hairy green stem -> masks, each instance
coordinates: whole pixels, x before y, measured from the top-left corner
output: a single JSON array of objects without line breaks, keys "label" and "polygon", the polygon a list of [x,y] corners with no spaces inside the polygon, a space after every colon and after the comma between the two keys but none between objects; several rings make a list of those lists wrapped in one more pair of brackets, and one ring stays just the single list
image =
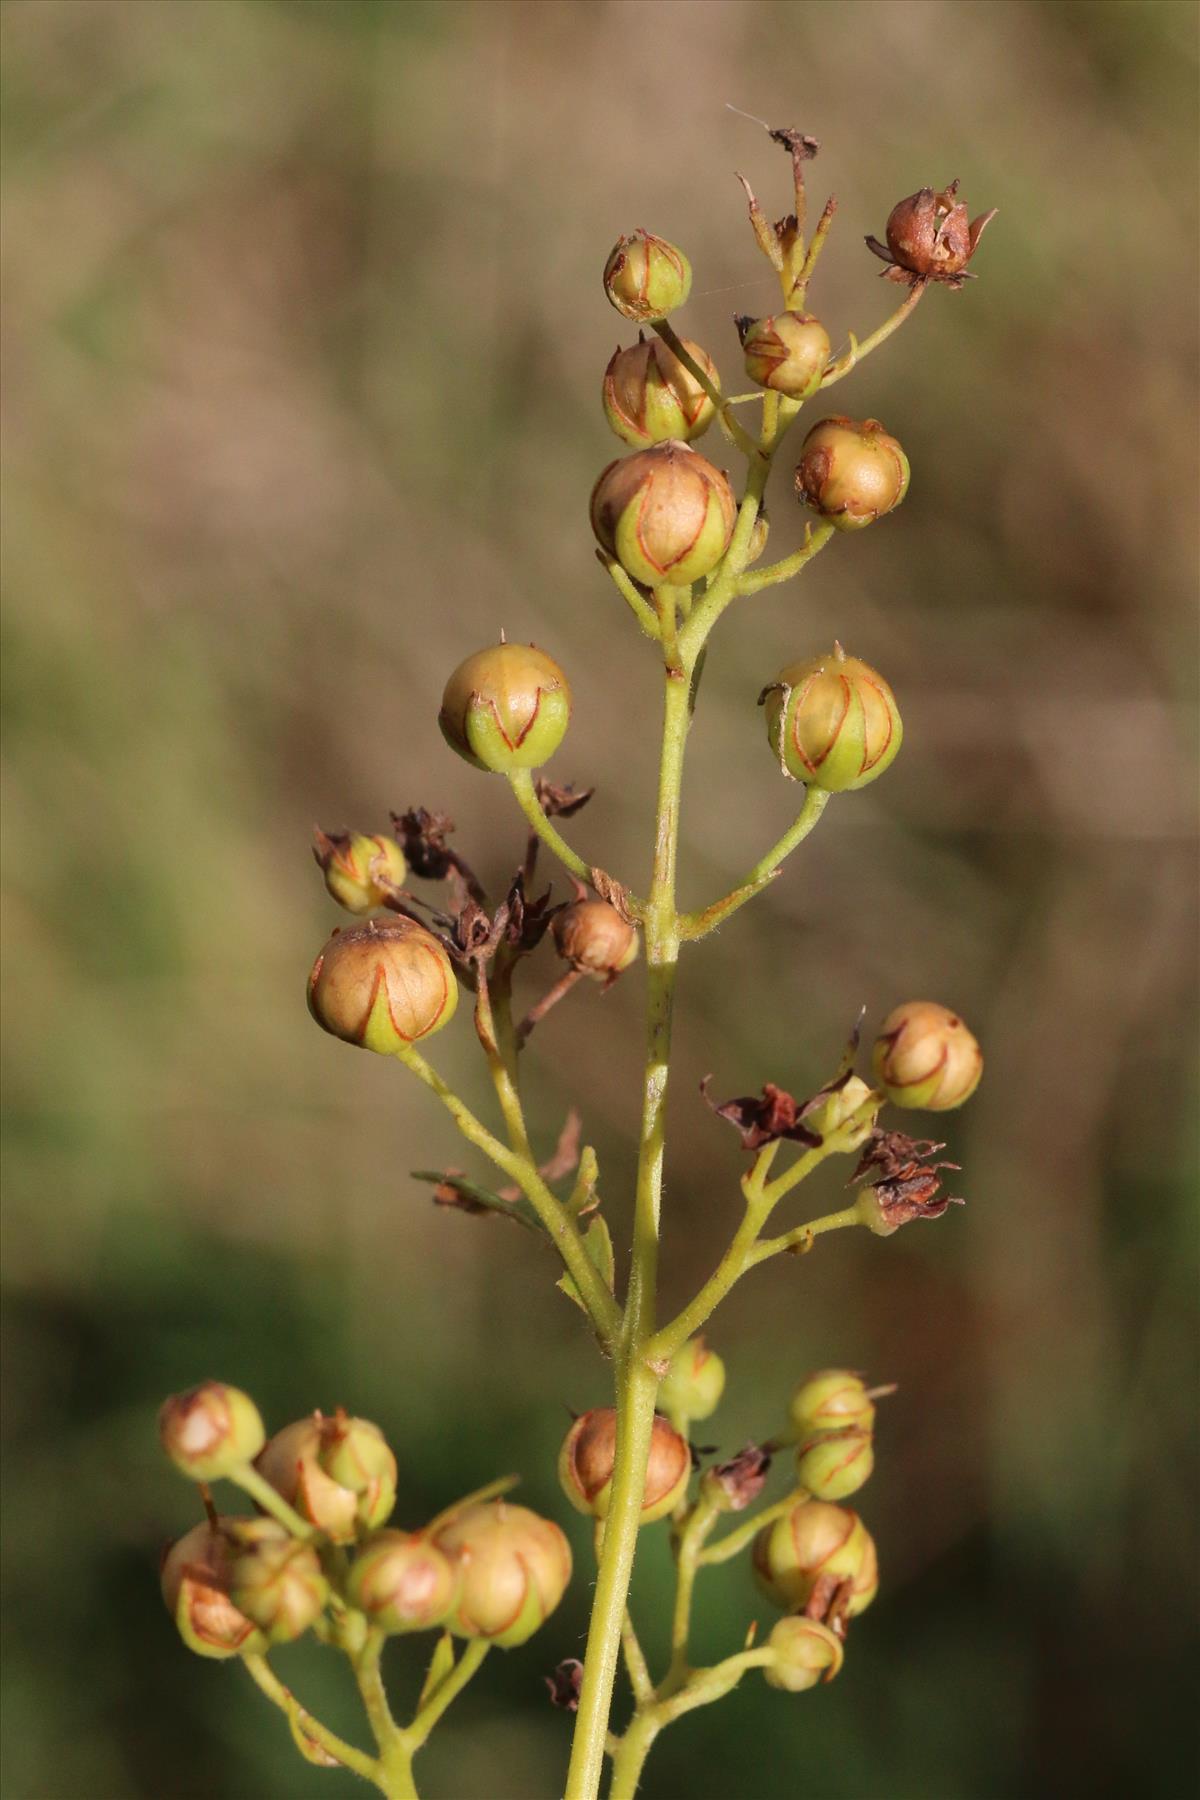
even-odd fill
[{"label": "hairy green stem", "polygon": [[689,1672],[688,1653],[693,1592],[700,1556],[705,1540],[717,1523],[718,1513],[710,1501],[700,1498],[685,1525],[678,1545],[676,1592],[672,1623],[672,1657],[665,1676],[658,1689],[658,1697],[667,1698],[684,1685]]},{"label": "hairy green stem", "polygon": [[737,586],[739,595],[750,595],[790,579],[801,571],[807,564],[834,536],[835,526],[824,520],[820,525],[807,527],[805,541],[799,549],[776,563],[745,573],[739,577]]},{"label": "hairy green stem", "polygon": [[705,937],[772,881],[786,858],[813,829],[821,816],[830,797],[828,792],[810,786],[801,810],[794,822],[771,849],[753,866],[731,892],[700,912],[683,915],[680,922],[681,938],[692,941]]},{"label": "hairy green stem", "polygon": [[457,1096],[414,1046],[408,1044],[394,1051],[397,1058],[440,1099],[454,1119],[459,1131],[520,1187],[551,1238],[576,1285],[603,1346],[608,1350],[613,1346],[620,1323],[620,1310],[587,1252],[573,1220],[528,1158],[515,1152],[496,1138]]},{"label": "hairy green stem", "polygon": [[316,1535],[316,1528],[295,1511],[257,1469],[248,1463],[229,1472],[228,1479],[239,1487],[265,1511],[285,1527],[291,1535],[305,1542]]},{"label": "hairy green stem", "polygon": [[318,1747],[342,1766],[378,1786],[382,1786],[380,1767],[376,1759],[347,1742],[319,1721],[300,1704],[271,1668],[264,1655],[246,1655],[241,1659],[248,1673],[265,1696],[285,1714],[294,1738],[299,1745],[302,1739]]},{"label": "hairy green stem", "polygon": [[865,339],[859,342],[850,333],[850,348],[844,355],[830,364],[820,385],[822,392],[845,377],[866,357],[890,337],[909,317],[919,302],[927,285],[925,281],[919,279],[913,285],[904,301],[886,321]]},{"label": "hairy green stem", "polygon": [[453,1669],[435,1689],[430,1697],[417,1713],[411,1724],[399,1734],[412,1754],[425,1743],[443,1714],[467,1685],[481,1666],[491,1646],[485,1639],[473,1639],[468,1641]]},{"label": "hairy green stem", "polygon": [[653,329],[698,383],[715,406],[723,426],[730,438],[745,455],[753,461],[763,454],[760,447],[730,411],[732,402],[726,399],[701,366],[697,363],[666,319],[653,322]]},{"label": "hairy green stem", "polygon": [[807,1490],[798,1487],[781,1499],[752,1516],[713,1544],[702,1547],[698,1557],[699,1566],[714,1566],[729,1560],[749,1545],[762,1529],[790,1512],[794,1506],[807,1497]]}]

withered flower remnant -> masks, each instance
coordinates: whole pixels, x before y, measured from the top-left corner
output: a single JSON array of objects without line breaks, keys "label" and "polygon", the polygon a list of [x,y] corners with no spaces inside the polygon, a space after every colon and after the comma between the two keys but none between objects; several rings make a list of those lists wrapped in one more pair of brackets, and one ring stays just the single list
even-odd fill
[{"label": "withered flower remnant", "polygon": [[438,722],[447,743],[467,761],[486,771],[503,773],[538,767],[557,751],[569,724],[572,697],[566,675],[556,661],[535,646],[504,642],[467,657],[451,674],[444,691]]},{"label": "withered flower remnant", "polygon": [[712,1111],[739,1130],[743,1148],[751,1152],[778,1139],[792,1140],[811,1148],[819,1147],[822,1141],[820,1135],[803,1122],[807,1103],[797,1102],[792,1094],[772,1083],[766,1083],[760,1096],[751,1095],[734,1098],[722,1103],[713,1102],[708,1091],[712,1076],[706,1076],[700,1085],[701,1096]]},{"label": "withered flower remnant", "polygon": [[891,686],[874,668],[857,658],[847,656],[837,643],[830,653],[786,666],[761,696],[769,743],[785,775],[829,792],[854,791],[877,779],[891,765],[901,746],[904,728]]},{"label": "withered flower remnant", "polygon": [[[559,1478],[565,1494],[577,1510],[602,1519],[608,1514],[616,1452],[616,1414],[613,1408],[599,1408],[581,1414],[566,1435],[559,1457]],[[642,1524],[652,1523],[670,1513],[686,1491],[693,1468],[688,1443],[660,1414],[654,1416],[641,1519]]]},{"label": "withered flower remnant", "polygon": [[441,1029],[454,1016],[459,992],[447,950],[429,931],[405,917],[395,917],[335,932],[316,960],[308,980],[309,1011],[322,1028],[346,1042],[388,1055]]},{"label": "withered flower remnant", "polygon": [[[703,435],[715,415],[714,402],[689,369],[660,338],[642,339],[635,345],[615,350],[605,372],[602,394],[605,417],[615,434],[637,450],[670,440],[688,441]],[[683,347],[716,387],[720,387],[716,366],[700,345],[682,338]]]},{"label": "withered flower remnant", "polygon": [[995,207],[968,223],[968,207],[957,199],[958,180],[939,192],[926,187],[900,201],[889,215],[885,230],[886,246],[870,235],[865,240],[871,251],[890,266],[882,273],[886,279],[911,285],[926,281],[939,282],[956,291],[973,276],[966,268],[976,250],[983,231],[997,213]]},{"label": "withered flower remnant", "polygon": [[326,887],[332,898],[351,913],[364,914],[382,905],[392,892],[402,886],[406,872],[405,857],[398,843],[386,836],[346,832],[329,834],[316,827],[314,831],[314,856],[324,875]]},{"label": "withered flower remnant", "polygon": [[944,1144],[915,1140],[901,1132],[876,1130],[872,1134],[851,1180],[860,1180],[876,1170],[880,1178],[861,1192],[857,1208],[863,1223],[876,1235],[890,1236],[902,1225],[917,1218],[930,1219],[940,1217],[951,1204],[964,1204],[959,1197],[942,1195],[938,1172],[944,1169],[958,1170],[959,1164],[929,1161]]},{"label": "withered flower remnant", "polygon": [[803,313],[789,311],[757,320],[741,317],[736,321],[743,348],[746,371],[749,377],[762,386],[798,400],[809,398],[819,387],[830,358],[831,346],[827,332],[816,318]]},{"label": "withered flower remnant", "polygon": [[692,275],[690,263],[682,251],[666,240],[639,228],[632,235],[620,237],[607,259],[603,279],[605,292],[611,304],[626,317],[638,323],[651,323],[664,318],[686,301],[691,289]]},{"label": "withered flower remnant", "polygon": [[756,1500],[765,1485],[772,1461],[770,1453],[759,1445],[749,1444],[735,1456],[706,1470],[701,1480],[701,1493],[720,1512],[741,1512]]},{"label": "withered flower remnant", "polygon": [[602,549],[616,558],[633,579],[648,587],[666,584],[683,587],[710,573],[728,549],[736,518],[736,501],[727,477],[687,444],[673,440],[610,463],[597,480],[591,498],[591,524]]},{"label": "withered flower remnant", "polygon": [[872,1052],[872,1069],[891,1102],[902,1107],[939,1111],[956,1109],[975,1091],[982,1074],[983,1058],[978,1042],[957,1014],[937,1003],[916,1000],[895,1008],[883,1021]]},{"label": "withered flower remnant", "polygon": [[463,1582],[460,1598],[447,1619],[448,1628],[458,1636],[483,1639],[505,1648],[524,1643],[558,1605],[570,1579],[572,1564],[570,1547],[559,1526],[523,1507],[498,1500],[472,1504],[452,1514],[433,1534],[434,1544],[461,1567]]},{"label": "withered flower remnant", "polygon": [[875,419],[856,421],[843,415],[834,415],[818,423],[806,436],[795,474],[796,496],[838,530],[860,530],[900,505],[907,493],[910,476],[909,462],[898,441]]}]

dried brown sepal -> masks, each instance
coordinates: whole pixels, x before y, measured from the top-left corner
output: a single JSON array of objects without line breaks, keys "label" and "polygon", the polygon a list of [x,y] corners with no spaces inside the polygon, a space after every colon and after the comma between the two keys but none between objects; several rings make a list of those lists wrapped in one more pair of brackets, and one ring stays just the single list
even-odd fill
[{"label": "dried brown sepal", "polygon": [[711,1099],[708,1090],[712,1077],[707,1075],[699,1086],[702,1098],[713,1112],[733,1125],[741,1134],[743,1149],[753,1151],[777,1139],[796,1141],[812,1148],[819,1147],[823,1140],[802,1123],[803,1115],[810,1102],[799,1103],[791,1094],[772,1083],[765,1084],[760,1096],[741,1096],[719,1104]]},{"label": "dried brown sepal", "polygon": [[848,1627],[848,1608],[853,1595],[853,1581],[849,1578],[840,1578],[834,1574],[826,1572],[818,1576],[809,1599],[803,1608],[803,1615],[824,1625],[844,1640]]},{"label": "dried brown sepal", "polygon": [[729,1511],[742,1511],[756,1500],[765,1485],[772,1461],[770,1453],[764,1447],[754,1444],[749,1444],[733,1458],[713,1467],[709,1472],[709,1477],[721,1490]]},{"label": "dried brown sepal", "polygon": [[917,1218],[930,1219],[940,1217],[950,1204],[965,1204],[961,1197],[943,1195],[938,1175],[941,1170],[958,1170],[961,1166],[951,1162],[929,1160],[946,1145],[930,1140],[915,1140],[900,1131],[875,1130],[870,1136],[851,1180],[860,1181],[876,1170],[881,1177],[869,1185],[869,1191],[878,1207],[882,1224],[888,1232]]},{"label": "dried brown sepal", "polygon": [[558,908],[551,905],[551,891],[548,887],[543,894],[532,900],[527,898],[524,871],[517,872],[507,897],[508,919],[505,933],[506,941],[516,956],[527,955],[538,947]]},{"label": "dried brown sepal", "polygon": [[583,1674],[583,1664],[578,1658],[567,1658],[555,1668],[552,1675],[544,1677],[552,1706],[572,1713],[578,1710]]},{"label": "dried brown sepal", "polygon": [[598,867],[590,867],[589,874],[592,886],[599,897],[612,905],[626,922],[632,924],[637,923],[637,915],[631,904],[629,890],[613,877]]},{"label": "dried brown sepal", "polygon": [[478,905],[486,905],[485,892],[467,863],[446,841],[455,828],[453,819],[449,815],[432,812],[423,807],[415,807],[401,814],[391,812],[391,821],[412,873],[428,880],[457,880]]},{"label": "dried brown sepal", "polygon": [[573,784],[555,784],[543,778],[537,778],[534,783],[536,796],[543,812],[547,817],[571,818],[582,809],[594,795],[595,789],[589,788],[577,791]]}]

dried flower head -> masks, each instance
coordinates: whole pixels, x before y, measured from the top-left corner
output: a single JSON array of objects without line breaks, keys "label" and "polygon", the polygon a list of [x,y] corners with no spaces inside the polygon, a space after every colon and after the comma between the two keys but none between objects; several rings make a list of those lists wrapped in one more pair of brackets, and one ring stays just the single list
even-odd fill
[{"label": "dried flower head", "polygon": [[883,278],[912,285],[918,282],[937,281],[957,291],[972,275],[966,270],[984,230],[997,213],[995,207],[968,223],[967,205],[957,200],[958,180],[939,192],[926,187],[900,201],[893,209],[886,223],[886,246],[870,235],[865,240],[871,251],[889,265]]}]

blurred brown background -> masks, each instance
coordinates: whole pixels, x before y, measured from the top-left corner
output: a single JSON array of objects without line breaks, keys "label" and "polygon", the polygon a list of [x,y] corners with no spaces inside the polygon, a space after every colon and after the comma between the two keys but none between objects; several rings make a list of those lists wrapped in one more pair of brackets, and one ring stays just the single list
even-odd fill
[{"label": "blurred brown background", "polygon": [[[527,1648],[496,1658],[424,1759],[431,1795],[514,1800],[559,1792],[570,1720],[546,1707],[540,1675],[580,1645],[589,1589],[582,1522],[566,1520],[552,1465],[568,1409],[602,1401],[605,1378],[543,1252],[502,1224],[439,1213],[407,1171],[466,1160],[447,1120],[391,1065],[324,1039],[303,1012],[303,976],[335,917],[308,856],[310,824],[383,829],[390,805],[452,810],[466,852],[501,883],[523,842],[506,790],[449,755],[434,722],[445,673],[500,629],[544,643],[570,670],[576,719],[552,773],[599,788],[569,835],[598,863],[644,880],[659,704],[654,659],[591,556],[586,495],[615,448],[597,405],[601,371],[624,331],[598,286],[610,242],[642,223],[686,247],[697,276],[681,325],[741,384],[731,315],[772,305],[733,170],[784,211],[787,162],[729,103],[823,139],[812,188],[842,205],[811,299],[836,341],[871,330],[897,298],[862,245],[900,195],[959,176],[972,212],[1000,207],[964,293],[932,292],[902,334],[838,388],[836,407],[883,419],[912,457],[912,494],[895,519],[832,547],[797,584],[743,603],[719,628],[692,747],[683,846],[684,895],[710,898],[782,830],[797,801],[772,768],[754,698],[783,662],[841,641],[889,675],[905,712],[905,752],[880,784],[838,801],[783,879],[685,968],[666,1215],[666,1300],[685,1299],[734,1226],[740,1154],[695,1094],[819,1083],[856,1015],[927,993],[964,1010],[989,1057],[979,1098],[947,1127],[969,1207],[885,1242],[850,1233],[745,1282],[713,1328],[732,1380],[712,1435],[729,1448],[773,1428],[793,1379],[831,1361],[897,1380],[863,1510],[880,1542],[885,1585],[832,1689],[793,1699],[755,1683],[669,1732],[648,1764],[648,1800],[981,1800],[1190,1792],[1195,1473],[1194,1162],[1195,11],[1188,5],[913,0],[375,4],[365,0],[11,0],[4,8],[6,496],[7,1614],[6,1800],[335,1794],[350,1780],[305,1767],[239,1671],[190,1660],[159,1607],[154,1558],[196,1508],[155,1450],[159,1396],[212,1372],[250,1387],[274,1423],[339,1401],[382,1422],[399,1450],[404,1524],[506,1468],[573,1532],[581,1571],[568,1604]],[[618,1241],[628,1220],[641,988],[636,971],[607,998],[582,992],[541,1028],[529,1058],[533,1118],[546,1144],[574,1098],[598,1147]],[[701,1592],[700,1649],[724,1654],[764,1607],[737,1564]],[[280,1662],[333,1719],[355,1718],[324,1662],[301,1649]],[[667,1551],[652,1537],[638,1574],[647,1637],[663,1641]],[[435,1045],[436,1062],[484,1103],[466,1017]],[[773,496],[773,555],[800,541],[784,457]],[[839,1203],[831,1170],[804,1209]]]}]

